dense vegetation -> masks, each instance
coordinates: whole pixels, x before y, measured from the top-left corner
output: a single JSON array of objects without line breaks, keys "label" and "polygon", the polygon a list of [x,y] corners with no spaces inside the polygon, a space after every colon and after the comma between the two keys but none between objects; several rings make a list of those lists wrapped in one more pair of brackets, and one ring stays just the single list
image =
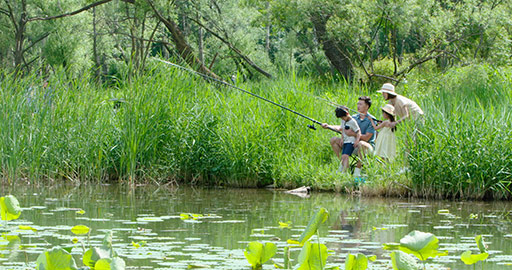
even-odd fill
[{"label": "dense vegetation", "polygon": [[400,158],[391,164],[381,164],[371,157],[366,162],[367,183],[361,187],[364,192],[376,194],[410,194],[421,196],[478,198],[510,198],[512,140],[510,135],[512,82],[510,66],[512,52],[511,1],[432,1],[414,0],[392,1],[219,1],[109,0],[97,1],[71,0],[50,2],[35,0],[4,0],[0,5],[0,56],[1,134],[0,145],[2,177],[10,182],[47,180],[144,182],[242,186],[264,186],[270,184],[286,187],[311,185],[318,189],[349,190],[356,188],[351,177],[334,173],[339,163],[328,147],[329,131],[307,129],[304,119],[232,89],[213,84],[155,61],[153,57],[168,59],[218,78],[234,78],[237,85],[290,107],[320,121],[335,122],[331,106],[317,97],[354,107],[359,95],[370,95],[375,101],[370,112],[377,115],[384,102],[374,91],[385,81],[398,84],[398,92],[417,101],[426,112],[425,124],[418,135],[408,134],[409,127],[401,125],[397,134],[400,139]]}]

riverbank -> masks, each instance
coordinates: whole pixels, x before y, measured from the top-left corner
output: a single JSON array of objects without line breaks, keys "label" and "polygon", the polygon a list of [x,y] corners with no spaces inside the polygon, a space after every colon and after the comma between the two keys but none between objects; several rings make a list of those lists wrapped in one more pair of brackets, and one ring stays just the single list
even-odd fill
[{"label": "riverbank", "polygon": [[[143,76],[130,81],[120,81],[113,87],[97,86],[87,76],[71,79],[62,74],[50,78],[48,88],[35,76],[13,82],[7,75],[0,83],[2,103],[0,110],[0,145],[2,176],[4,182],[13,183],[19,181],[78,182],[181,183],[216,186],[259,187],[271,184],[286,188],[308,185],[318,190],[351,191],[357,189],[351,176],[336,174],[338,163],[327,142],[334,133],[321,129],[314,131],[305,126],[311,123],[295,115],[231,89],[207,84],[202,80],[160,64]],[[441,74],[432,74],[421,70],[408,78],[409,82],[398,86],[397,91],[417,101],[426,112],[425,127],[412,145],[409,156],[404,155],[405,144],[411,137],[405,126],[398,129],[400,158],[390,164],[381,164],[370,158],[366,166],[367,181],[360,187],[364,194],[439,197],[474,199],[509,199],[512,176],[512,115],[512,72],[483,66],[469,66]],[[256,82],[237,82],[239,86],[278,102],[322,122],[336,123],[332,106],[311,96],[315,95],[354,108],[359,96],[370,95],[375,103],[369,111],[376,116],[384,102],[375,89],[334,82],[314,82],[308,78],[286,76],[279,79]]]}]

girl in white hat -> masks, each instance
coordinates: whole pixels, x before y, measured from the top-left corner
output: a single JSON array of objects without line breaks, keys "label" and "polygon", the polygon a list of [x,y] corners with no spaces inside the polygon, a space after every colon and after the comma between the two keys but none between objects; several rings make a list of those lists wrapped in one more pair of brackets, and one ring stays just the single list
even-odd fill
[{"label": "girl in white hat", "polygon": [[396,136],[394,132],[397,128],[391,124],[396,121],[395,120],[394,106],[387,104],[382,108],[382,115],[385,120],[378,125],[375,125],[374,120],[370,117],[369,117],[372,124],[375,130],[380,130],[375,143],[375,154],[380,157],[387,160],[393,160],[396,155]]}]

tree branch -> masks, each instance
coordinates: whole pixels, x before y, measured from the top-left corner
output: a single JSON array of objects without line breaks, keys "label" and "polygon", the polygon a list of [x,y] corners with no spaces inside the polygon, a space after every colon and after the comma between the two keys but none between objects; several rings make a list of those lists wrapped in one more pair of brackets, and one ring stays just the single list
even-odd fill
[{"label": "tree branch", "polygon": [[223,38],[215,32],[209,28],[207,27],[197,20],[191,17],[187,18],[193,21],[200,26],[224,43],[234,52],[238,55],[248,64],[256,70],[265,76],[272,79],[272,75],[264,70],[258,66],[238,49],[235,47],[228,41]]},{"label": "tree branch", "polygon": [[[43,21],[57,19],[72,16],[88,10],[92,8],[112,1],[113,0],[102,0],[97,2],[96,2],[71,12],[58,15],[49,17],[36,17],[28,19],[27,21]],[[133,4],[135,0],[121,0],[121,1]]]}]

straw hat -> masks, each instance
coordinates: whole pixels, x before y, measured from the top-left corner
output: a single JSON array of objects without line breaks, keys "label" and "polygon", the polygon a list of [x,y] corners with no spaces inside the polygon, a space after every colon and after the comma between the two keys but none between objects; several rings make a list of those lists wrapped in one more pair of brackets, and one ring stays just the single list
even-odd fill
[{"label": "straw hat", "polygon": [[395,115],[394,110],[394,106],[390,104],[387,104],[381,108],[384,111],[388,113],[393,116]]},{"label": "straw hat", "polygon": [[381,93],[386,93],[394,95],[396,95],[395,88],[393,84],[389,83],[385,83],[381,88],[382,89],[376,92]]}]

